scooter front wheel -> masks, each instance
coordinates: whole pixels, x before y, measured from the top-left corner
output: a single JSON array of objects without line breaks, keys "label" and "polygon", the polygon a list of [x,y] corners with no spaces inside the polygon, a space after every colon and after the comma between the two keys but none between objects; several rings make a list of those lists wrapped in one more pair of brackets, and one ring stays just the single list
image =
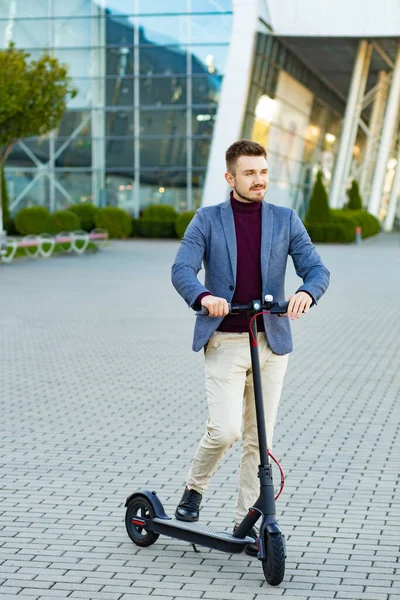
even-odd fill
[{"label": "scooter front wheel", "polygon": [[265,547],[265,558],[262,562],[264,574],[267,581],[271,586],[277,586],[283,581],[285,570],[285,550],[284,541],[281,533],[268,533],[266,530],[264,539]]},{"label": "scooter front wheel", "polygon": [[152,545],[158,539],[159,535],[151,531],[147,531],[146,529],[135,522],[135,517],[139,521],[142,519],[149,519],[155,516],[154,510],[151,504],[147,498],[138,496],[132,499],[127,508],[125,518],[125,523],[127,532],[131,540],[136,544],[140,546],[145,547]]}]

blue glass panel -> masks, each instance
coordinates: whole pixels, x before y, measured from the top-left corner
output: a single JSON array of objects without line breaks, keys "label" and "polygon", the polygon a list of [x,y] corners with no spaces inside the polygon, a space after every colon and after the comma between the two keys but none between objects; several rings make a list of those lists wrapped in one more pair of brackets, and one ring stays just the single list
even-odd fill
[{"label": "blue glass panel", "polygon": [[183,15],[140,17],[139,44],[145,44],[154,43],[162,45],[181,44],[185,44],[189,43],[188,17]]},{"label": "blue glass panel", "polygon": [[229,45],[199,45],[197,46],[191,46],[192,62],[192,74],[224,74],[228,50]]},{"label": "blue glass panel", "polygon": [[149,110],[140,112],[140,135],[150,136],[161,135],[182,136],[186,135],[186,109],[175,110],[171,109],[169,110]]},{"label": "blue glass panel", "polygon": [[134,104],[134,80],[131,78],[111,77],[107,77],[106,84],[106,102],[107,106],[128,106],[132,107]]},{"label": "blue glass panel", "polygon": [[23,20],[11,20],[0,20],[0,47],[5,48],[11,40],[17,47],[27,49],[44,48],[48,47],[49,41],[49,23],[48,19]]},{"label": "blue glass panel", "polygon": [[[96,3],[91,0],[51,0],[52,4],[52,12],[54,17],[69,17],[88,16],[96,14],[101,8]],[[26,4],[34,4],[38,0],[33,1],[25,0]]]},{"label": "blue glass panel", "polygon": [[148,105],[159,106],[172,104],[177,105],[185,105],[187,101],[186,98],[186,91],[187,81],[186,77],[175,76],[173,77],[140,77],[140,105]]},{"label": "blue glass panel", "polygon": [[194,15],[190,17],[191,23],[191,42],[203,44],[211,43],[229,43],[230,39],[232,20],[231,15],[221,15],[215,14],[213,15],[206,14],[202,15]]},{"label": "blue glass panel", "polygon": [[210,136],[212,135],[215,122],[216,114],[216,107],[206,107],[202,108],[194,108],[192,112],[192,135]]},{"label": "blue glass panel", "polygon": [[192,3],[192,12],[217,12],[232,11],[232,0],[193,0]]},{"label": "blue glass panel", "polygon": [[211,142],[211,138],[206,138],[204,139],[196,139],[192,140],[193,154],[193,167],[206,167],[208,162],[209,151]]},{"label": "blue glass panel", "polygon": [[65,148],[65,141],[56,141],[55,146],[55,152],[56,156],[55,161],[55,167],[90,167],[92,163],[92,138],[82,138],[80,139],[75,139],[69,142]]},{"label": "blue glass panel", "polygon": [[87,110],[85,111],[73,111],[68,110],[64,114],[57,130],[58,136],[66,138],[73,134],[77,135],[77,130],[79,136],[90,137],[91,135],[91,112]]},{"label": "blue glass panel", "polygon": [[124,16],[123,17],[109,16],[105,19],[106,39],[107,45],[126,46],[130,46],[134,44],[134,27],[132,19]]},{"label": "blue glass panel", "polygon": [[106,168],[115,167],[127,167],[134,168],[134,141],[131,137],[124,140],[106,139],[105,141]]},{"label": "blue glass panel", "polygon": [[140,156],[141,166],[145,168],[154,166],[163,167],[182,167],[186,166],[186,139],[182,137],[165,137],[157,139],[150,139],[140,138]]},{"label": "blue glass panel", "polygon": [[186,47],[174,46],[163,46],[153,45],[140,47],[139,53],[140,67],[140,73],[148,75],[157,74],[167,75],[176,74],[186,74],[187,70],[187,52]]},{"label": "blue glass panel", "polygon": [[69,68],[69,75],[73,77],[86,77],[91,73],[92,55],[91,48],[71,49],[73,48],[63,49],[57,48],[55,51],[55,57],[62,63],[66,63]]},{"label": "blue glass panel", "polygon": [[178,13],[187,13],[187,0],[150,0],[139,0],[139,14],[155,14]]},{"label": "blue glass panel", "polygon": [[222,81],[222,76],[210,75],[206,77],[192,77],[192,88],[193,104],[215,104],[219,101],[219,97]]},{"label": "blue glass panel", "polygon": [[49,5],[48,0],[37,0],[31,1],[27,0],[16,2],[10,2],[10,0],[0,0],[0,19],[12,19],[47,17],[49,10]]},{"label": "blue glass panel", "polygon": [[101,41],[100,38],[96,44],[96,40],[92,39],[92,30],[93,24],[91,18],[74,18],[70,19],[56,19],[53,21],[54,33],[54,47],[60,47],[83,48],[92,46],[93,45],[101,45]]}]

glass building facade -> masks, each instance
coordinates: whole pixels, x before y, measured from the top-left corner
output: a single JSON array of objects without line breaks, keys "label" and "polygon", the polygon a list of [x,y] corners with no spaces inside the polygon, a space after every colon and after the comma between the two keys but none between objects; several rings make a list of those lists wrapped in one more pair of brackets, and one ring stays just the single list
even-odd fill
[{"label": "glass building facade", "polygon": [[231,0],[68,0],[0,0],[0,42],[3,49],[11,41],[35,58],[46,50],[67,65],[78,94],[70,103],[57,130],[42,138],[29,138],[16,145],[6,164],[6,169],[11,211],[15,213],[24,206],[41,205],[57,210],[79,202],[92,202],[99,206],[118,206],[137,216],[142,208],[154,203],[171,204],[181,211],[199,206],[229,44],[232,18]]},{"label": "glass building facade", "polygon": [[334,93],[274,36],[266,33],[258,33],[249,94],[242,136],[258,142],[267,148],[270,177],[268,197],[274,203],[295,208],[301,217],[305,217],[317,170],[322,169],[325,184],[328,189],[332,178],[345,105],[343,101]]}]

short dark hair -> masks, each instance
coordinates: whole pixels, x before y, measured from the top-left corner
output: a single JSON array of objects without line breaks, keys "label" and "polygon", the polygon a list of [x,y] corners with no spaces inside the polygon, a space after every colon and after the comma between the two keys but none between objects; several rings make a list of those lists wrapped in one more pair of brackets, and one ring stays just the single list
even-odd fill
[{"label": "short dark hair", "polygon": [[228,172],[234,174],[237,160],[241,156],[263,156],[267,159],[267,153],[264,147],[260,144],[256,142],[247,139],[243,139],[233,143],[227,150],[225,155],[226,159],[226,167]]}]

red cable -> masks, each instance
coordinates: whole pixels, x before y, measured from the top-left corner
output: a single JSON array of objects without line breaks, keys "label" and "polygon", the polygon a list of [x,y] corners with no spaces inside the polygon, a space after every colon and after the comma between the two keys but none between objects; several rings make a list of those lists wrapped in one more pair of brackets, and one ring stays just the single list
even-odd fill
[{"label": "red cable", "polygon": [[275,501],[278,499],[282,492],[284,488],[285,478],[284,473],[278,461],[272,454],[268,449],[268,454],[273,460],[277,465],[280,471],[281,477],[281,486],[279,491],[276,497],[275,496]]},{"label": "red cable", "polygon": [[257,313],[251,317],[250,322],[250,330],[253,342],[253,347],[257,347],[257,341],[254,335],[253,331],[252,324],[255,318],[261,315],[266,314],[270,314],[270,311],[263,311],[258,313]]}]

